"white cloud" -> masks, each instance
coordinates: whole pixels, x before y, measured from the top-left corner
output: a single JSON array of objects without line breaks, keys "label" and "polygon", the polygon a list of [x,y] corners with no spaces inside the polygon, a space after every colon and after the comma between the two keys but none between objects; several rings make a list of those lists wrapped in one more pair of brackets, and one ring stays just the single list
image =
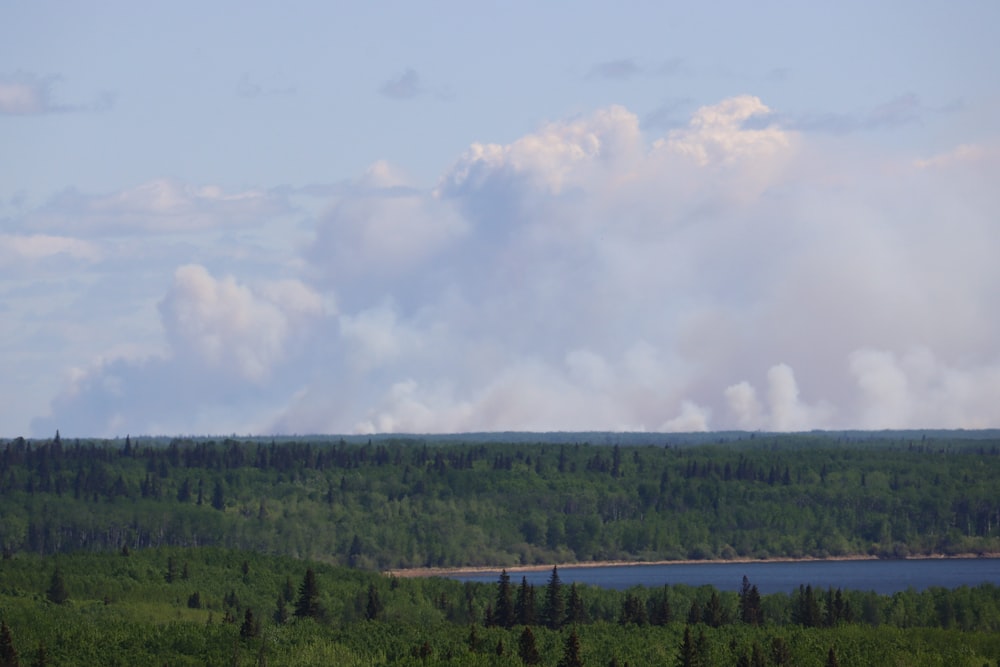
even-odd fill
[{"label": "white cloud", "polygon": [[495,144],[473,144],[448,173],[441,185],[441,192],[452,195],[486,187],[498,180],[502,183],[519,176],[528,177],[528,183],[550,194],[560,194],[567,186],[576,185],[598,164],[608,168],[615,166],[619,161],[633,157],[641,142],[637,117],[623,107],[613,106],[579,120],[546,124],[539,132],[528,135],[506,146]]},{"label": "white cloud", "polygon": [[666,139],[655,142],[654,149],[667,150],[691,157],[697,164],[704,166],[715,164],[729,165],[741,160],[766,159],[790,147],[790,134],[773,124],[757,129],[747,127],[746,123],[752,119],[769,115],[772,111],[755,96],[745,95],[726,100],[716,105],[703,107],[696,111],[687,128],[670,131]]},{"label": "white cloud", "polygon": [[92,242],[69,237],[40,234],[26,235],[18,235],[0,234],[0,267],[8,266],[16,261],[29,262],[60,256],[92,263],[102,260],[103,253],[98,245]]},{"label": "white cloud", "polygon": [[[476,143],[442,176],[435,190],[420,189],[385,161],[336,191],[303,250],[304,262],[285,261],[298,280],[246,280],[252,269],[237,267],[218,278],[197,264],[180,268],[159,308],[169,349],[157,362],[107,364],[86,373],[85,389],[56,402],[54,413],[82,415],[89,396],[102,396],[101,415],[120,414],[123,425],[142,413],[153,424],[156,410],[140,410],[132,388],[145,375],[173,388],[179,380],[217,382],[247,402],[230,404],[207,393],[197,423],[252,423],[258,428],[288,432],[618,429],[766,429],[995,425],[1000,418],[997,288],[996,190],[989,160],[964,160],[961,169],[931,167],[863,143],[861,133],[837,139],[789,132],[759,99],[743,95],[695,111],[689,124],[655,141],[642,136],[635,115],[619,106],[547,125],[506,145]],[[130,210],[154,228],[177,228],[176,215],[197,228],[267,214],[267,199],[163,182],[106,199],[118,226]],[[86,199],[84,220],[102,206]]]},{"label": "white cloud", "polygon": [[178,354],[191,356],[213,370],[233,374],[252,382],[266,382],[274,365],[281,362],[286,352],[286,342],[293,334],[293,326],[299,318],[317,317],[323,313],[323,299],[301,283],[286,281],[257,291],[238,283],[231,275],[217,280],[203,266],[187,265],[177,269],[171,290],[160,304],[160,310],[169,340]]}]

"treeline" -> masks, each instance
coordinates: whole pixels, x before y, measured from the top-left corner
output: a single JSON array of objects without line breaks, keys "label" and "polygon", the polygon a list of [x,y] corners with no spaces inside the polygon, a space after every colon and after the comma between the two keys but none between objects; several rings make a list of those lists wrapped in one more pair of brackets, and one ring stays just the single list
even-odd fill
[{"label": "treeline", "polygon": [[0,665],[206,665],[447,665],[677,665],[905,665],[993,666],[1000,655],[1000,588],[992,585],[880,595],[844,590],[758,595],[752,581],[734,582],[733,590],[673,585],[618,591],[561,583],[557,568],[538,590],[503,573],[495,584],[466,583],[445,579],[402,579],[354,569],[241,551],[169,548],[152,550],[41,556],[22,554],[4,560],[0,569]]},{"label": "treeline", "polygon": [[367,442],[320,439],[164,439],[81,440],[62,437],[43,440],[15,439],[0,443],[0,546],[4,553],[54,554],[82,550],[210,545],[292,555],[369,569],[482,564],[505,565],[616,559],[644,560],[869,555],[900,557],[911,555],[1000,552],[1000,441],[992,434],[976,439],[966,433],[926,437],[744,434],[716,444],[642,444],[456,442],[455,438],[382,438]]}]

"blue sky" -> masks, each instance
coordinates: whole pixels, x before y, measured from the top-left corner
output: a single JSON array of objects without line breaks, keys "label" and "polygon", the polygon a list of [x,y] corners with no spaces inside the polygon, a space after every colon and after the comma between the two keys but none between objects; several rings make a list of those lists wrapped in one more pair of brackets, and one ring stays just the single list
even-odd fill
[{"label": "blue sky", "polygon": [[7,3],[0,16],[0,435],[81,435],[594,429],[691,430],[997,426],[1000,421],[1000,317],[996,313],[1000,146],[1000,49],[994,36],[1000,5],[970,1],[955,3],[470,3],[123,3]]}]

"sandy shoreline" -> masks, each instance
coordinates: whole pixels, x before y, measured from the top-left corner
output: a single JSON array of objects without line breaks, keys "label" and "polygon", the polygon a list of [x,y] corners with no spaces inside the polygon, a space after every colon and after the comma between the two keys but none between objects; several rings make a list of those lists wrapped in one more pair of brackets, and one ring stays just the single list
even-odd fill
[{"label": "sandy shoreline", "polygon": [[[613,560],[584,562],[575,562],[554,564],[561,569],[627,566],[698,565],[719,564],[828,562],[845,561],[879,560],[878,556],[859,554],[826,558],[806,557],[747,558],[704,560],[617,561]],[[492,566],[472,566],[449,568],[426,567],[385,570],[385,575],[403,578],[446,576],[498,573],[504,568],[509,574],[552,570],[553,564],[538,564],[534,565]],[[906,557],[905,560],[1000,558],[1000,553],[969,553],[956,555],[932,554]]]}]

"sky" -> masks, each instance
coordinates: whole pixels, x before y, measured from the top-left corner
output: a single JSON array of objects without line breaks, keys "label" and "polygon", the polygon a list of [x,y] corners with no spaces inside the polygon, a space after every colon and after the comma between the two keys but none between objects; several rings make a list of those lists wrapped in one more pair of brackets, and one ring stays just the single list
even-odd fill
[{"label": "sky", "polygon": [[0,437],[118,437],[142,435],[416,433],[525,430],[693,431],[999,427],[1000,423],[1000,109],[1000,4],[993,2],[536,2],[60,2],[0,4]]}]

